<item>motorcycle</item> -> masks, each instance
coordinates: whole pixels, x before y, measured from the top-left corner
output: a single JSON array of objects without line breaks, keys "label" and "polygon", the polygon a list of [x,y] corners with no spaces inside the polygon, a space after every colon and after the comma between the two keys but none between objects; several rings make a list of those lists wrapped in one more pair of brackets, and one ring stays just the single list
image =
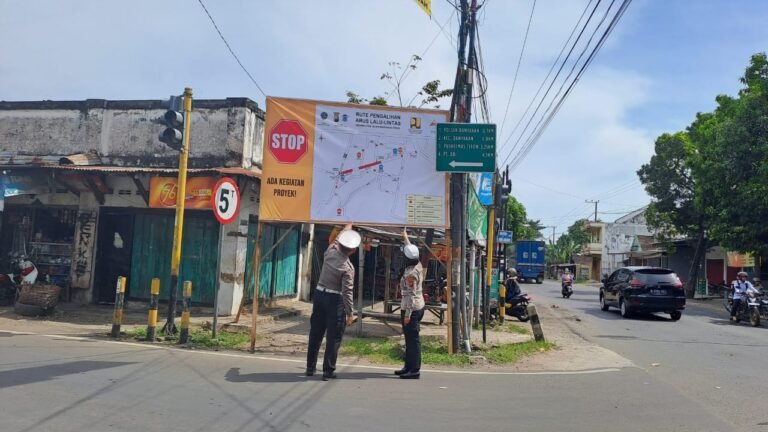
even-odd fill
[{"label": "motorcycle", "polygon": [[561,293],[563,298],[570,298],[570,297],[573,293],[572,281],[562,282],[562,286]]},{"label": "motorcycle", "polygon": [[532,297],[525,293],[520,293],[519,295],[512,297],[507,300],[505,314],[516,318],[522,322],[527,322],[530,318],[527,309],[528,304],[532,301]]},{"label": "motorcycle", "polygon": [[14,303],[18,294],[18,290],[22,284],[33,284],[37,281],[39,273],[35,265],[25,256],[17,256],[12,258],[12,267],[18,270],[18,273],[0,274],[0,305],[8,306]]},{"label": "motorcycle", "polygon": [[[738,323],[742,320],[748,320],[753,327],[759,326],[761,318],[768,320],[768,299],[761,295],[756,295],[751,293],[742,297],[742,300],[739,309],[735,315],[736,322]],[[725,298],[724,307],[730,314],[732,310],[733,297],[732,290]]]}]

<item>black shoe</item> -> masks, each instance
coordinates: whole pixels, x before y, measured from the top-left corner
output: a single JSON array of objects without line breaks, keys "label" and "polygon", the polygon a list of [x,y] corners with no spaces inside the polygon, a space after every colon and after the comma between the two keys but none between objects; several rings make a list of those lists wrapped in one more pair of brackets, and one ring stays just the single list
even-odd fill
[{"label": "black shoe", "polygon": [[316,370],[312,368],[307,368],[305,371],[305,376],[310,377],[314,375],[316,371]]},{"label": "black shoe", "polygon": [[404,374],[405,373],[409,372],[408,371],[406,368],[402,368],[402,369],[395,371],[394,374],[399,376]]},{"label": "black shoe", "polygon": [[324,381],[328,381],[329,379],[333,379],[337,378],[337,374],[336,376],[335,372],[329,373],[324,372],[322,376],[322,380]]},{"label": "black shoe", "polygon": [[420,379],[420,372],[413,372],[409,371],[402,374],[400,374],[400,378],[403,379]]}]

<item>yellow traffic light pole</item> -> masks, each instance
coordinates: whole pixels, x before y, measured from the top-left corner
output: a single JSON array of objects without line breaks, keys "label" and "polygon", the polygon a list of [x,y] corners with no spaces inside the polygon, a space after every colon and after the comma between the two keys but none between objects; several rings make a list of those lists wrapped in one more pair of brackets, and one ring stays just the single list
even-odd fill
[{"label": "yellow traffic light pole", "polygon": [[187,166],[190,143],[191,127],[192,99],[192,89],[188,87],[184,89],[183,100],[184,122],[183,144],[180,153],[177,185],[176,208],[173,245],[171,267],[171,280],[168,314],[167,321],[164,328],[166,335],[171,335],[175,333],[175,323],[176,305],[181,255],[186,190]]},{"label": "yellow traffic light pole", "polygon": [[[497,203],[493,202],[490,208],[488,219],[487,259],[486,272],[486,288],[490,291],[492,280],[493,256],[495,248],[494,228],[495,226],[495,207]],[[495,200],[495,192],[497,177],[494,172],[492,183],[492,187],[491,189],[494,193],[492,194]],[[504,312],[502,306],[503,301],[499,301],[499,311],[502,315]],[[487,316],[483,318],[487,320]]]}]

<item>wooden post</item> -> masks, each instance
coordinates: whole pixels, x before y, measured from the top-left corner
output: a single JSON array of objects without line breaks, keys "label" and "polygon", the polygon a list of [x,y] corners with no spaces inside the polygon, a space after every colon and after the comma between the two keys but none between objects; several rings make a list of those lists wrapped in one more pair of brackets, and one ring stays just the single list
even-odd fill
[{"label": "wooden post", "polygon": [[[453,322],[454,318],[453,309],[453,304],[452,285],[454,276],[452,263],[453,263],[451,235],[446,235],[446,248],[448,251],[447,257],[446,286],[446,290],[445,294],[447,303],[447,337],[448,353],[452,354],[456,353],[456,348],[453,341]],[[450,231],[446,230],[447,234]]]},{"label": "wooden post", "polygon": [[393,247],[389,246],[386,246],[385,259],[385,288],[384,297],[385,313],[392,313],[391,307],[388,303],[390,299],[391,268],[392,255],[392,251]]},{"label": "wooden post", "polygon": [[358,321],[357,326],[357,330],[356,334],[358,337],[362,336],[362,315],[364,291],[364,272],[365,252],[364,243],[361,243],[358,249],[358,253],[359,257],[358,262],[358,298],[357,305],[358,303],[357,318]]},{"label": "wooden post", "polygon": [[[254,278],[254,292],[252,310],[252,324],[250,346],[250,352],[255,352],[257,322],[259,298],[259,292],[260,263],[260,255],[261,249],[260,245],[262,237],[263,228],[263,223],[259,220],[257,227],[257,231],[256,242],[254,246],[254,251],[252,264],[257,267],[253,270]],[[247,296],[247,288],[244,288],[243,296]]]}]

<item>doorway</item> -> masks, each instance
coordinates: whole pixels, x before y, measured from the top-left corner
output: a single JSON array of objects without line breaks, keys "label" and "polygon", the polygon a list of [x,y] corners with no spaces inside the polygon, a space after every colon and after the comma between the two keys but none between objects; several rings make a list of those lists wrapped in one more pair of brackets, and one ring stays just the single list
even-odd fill
[{"label": "doorway", "polygon": [[133,238],[134,214],[113,214],[107,213],[100,216],[97,251],[97,264],[95,283],[98,303],[114,303],[116,291],[116,281],[119,276],[129,277],[131,269],[131,259]]}]

